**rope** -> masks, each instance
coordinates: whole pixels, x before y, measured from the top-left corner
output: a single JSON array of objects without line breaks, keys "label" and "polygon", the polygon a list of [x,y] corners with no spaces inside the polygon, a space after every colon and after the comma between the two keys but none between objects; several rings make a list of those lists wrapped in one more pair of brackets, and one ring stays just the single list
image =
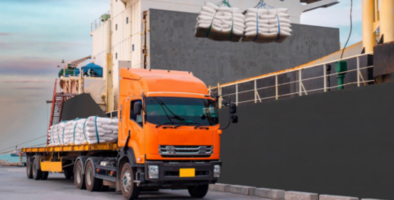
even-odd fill
[{"label": "rope", "polygon": [[63,129],[62,142],[63,146],[64,144],[64,134],[65,126]]},{"label": "rope", "polygon": [[61,143],[59,133],[59,127],[57,127],[58,132],[57,130],[58,134],[58,140],[60,146]]},{"label": "rope", "polygon": [[47,136],[48,135],[45,135],[38,137],[25,142],[18,144],[12,146],[7,148],[1,149],[0,151],[6,150],[11,148],[15,148],[13,147],[28,143],[29,142],[42,138]]},{"label": "rope", "polygon": [[213,22],[215,19],[217,12],[216,12],[213,18],[210,26],[206,35],[207,39],[209,37],[213,24]]},{"label": "rope", "polygon": [[281,30],[280,27],[280,23],[278,13],[276,13],[277,17],[278,25],[278,33],[277,37],[275,41],[276,43],[280,38],[280,34]]},{"label": "rope", "polygon": [[75,144],[75,133],[76,127],[78,123],[76,122],[74,127],[73,136],[73,144]]},{"label": "rope", "polygon": [[87,140],[87,138],[85,132],[85,127],[87,120],[88,119],[86,119],[83,126],[83,132],[86,142]]},{"label": "rope", "polygon": [[256,15],[256,35],[254,39],[252,40],[255,41],[258,39],[259,29],[259,18],[258,14],[259,14],[257,10]]},{"label": "rope", "polygon": [[97,143],[100,144],[99,136],[97,126],[97,116],[95,116],[95,125],[96,133]]},{"label": "rope", "polygon": [[230,36],[229,40],[232,40],[233,36],[234,20],[233,12],[232,14],[231,12],[232,16],[232,25],[231,29]]}]

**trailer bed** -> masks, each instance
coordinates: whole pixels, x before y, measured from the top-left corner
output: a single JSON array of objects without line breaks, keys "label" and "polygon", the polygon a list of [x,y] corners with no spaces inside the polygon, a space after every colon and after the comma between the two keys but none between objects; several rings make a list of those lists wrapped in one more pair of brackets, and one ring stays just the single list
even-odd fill
[{"label": "trailer bed", "polygon": [[118,143],[112,142],[108,143],[93,144],[77,145],[72,145],[54,146],[40,147],[22,148],[22,152],[29,153],[41,153],[62,152],[76,152],[97,151],[116,151],[120,149],[117,144]]}]

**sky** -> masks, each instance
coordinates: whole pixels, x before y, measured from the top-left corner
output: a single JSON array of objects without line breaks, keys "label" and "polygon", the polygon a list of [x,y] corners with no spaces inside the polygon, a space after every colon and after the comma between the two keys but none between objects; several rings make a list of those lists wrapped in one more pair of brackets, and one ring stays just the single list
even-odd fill
[{"label": "sky", "polygon": [[[48,126],[51,107],[44,102],[52,99],[54,83],[62,58],[68,61],[91,55],[92,50],[92,40],[90,34],[90,24],[102,14],[107,12],[110,8],[110,0],[0,0],[0,153],[6,148],[46,134]],[[302,15],[301,23],[306,24],[340,28],[340,37],[342,46],[346,42],[349,32],[350,18],[350,0],[340,0],[341,3],[329,8],[312,11]],[[354,29],[349,45],[361,41],[361,0],[354,0],[353,21]],[[41,139],[21,146],[27,146],[44,143],[46,139]]]}]

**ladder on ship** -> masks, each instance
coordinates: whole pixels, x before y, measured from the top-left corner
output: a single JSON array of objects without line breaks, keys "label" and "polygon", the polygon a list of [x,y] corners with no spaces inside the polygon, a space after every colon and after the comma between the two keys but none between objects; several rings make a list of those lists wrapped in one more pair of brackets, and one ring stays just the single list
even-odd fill
[{"label": "ladder on ship", "polygon": [[[55,81],[52,102],[51,115],[48,130],[49,131],[51,126],[60,122],[61,122],[62,110],[63,110],[64,102],[68,99],[76,95],[71,93],[57,92],[57,78]],[[48,134],[47,139],[47,146],[49,143],[49,134],[47,133]]]}]

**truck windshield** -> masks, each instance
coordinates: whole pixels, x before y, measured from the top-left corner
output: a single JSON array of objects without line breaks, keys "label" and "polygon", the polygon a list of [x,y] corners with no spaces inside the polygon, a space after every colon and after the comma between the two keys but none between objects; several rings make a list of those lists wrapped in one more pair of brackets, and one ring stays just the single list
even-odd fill
[{"label": "truck windshield", "polygon": [[164,97],[146,97],[146,103],[147,121],[154,124],[161,125],[175,125],[204,126],[215,125],[219,123],[217,110],[216,106],[216,102],[208,99],[186,98]]}]

